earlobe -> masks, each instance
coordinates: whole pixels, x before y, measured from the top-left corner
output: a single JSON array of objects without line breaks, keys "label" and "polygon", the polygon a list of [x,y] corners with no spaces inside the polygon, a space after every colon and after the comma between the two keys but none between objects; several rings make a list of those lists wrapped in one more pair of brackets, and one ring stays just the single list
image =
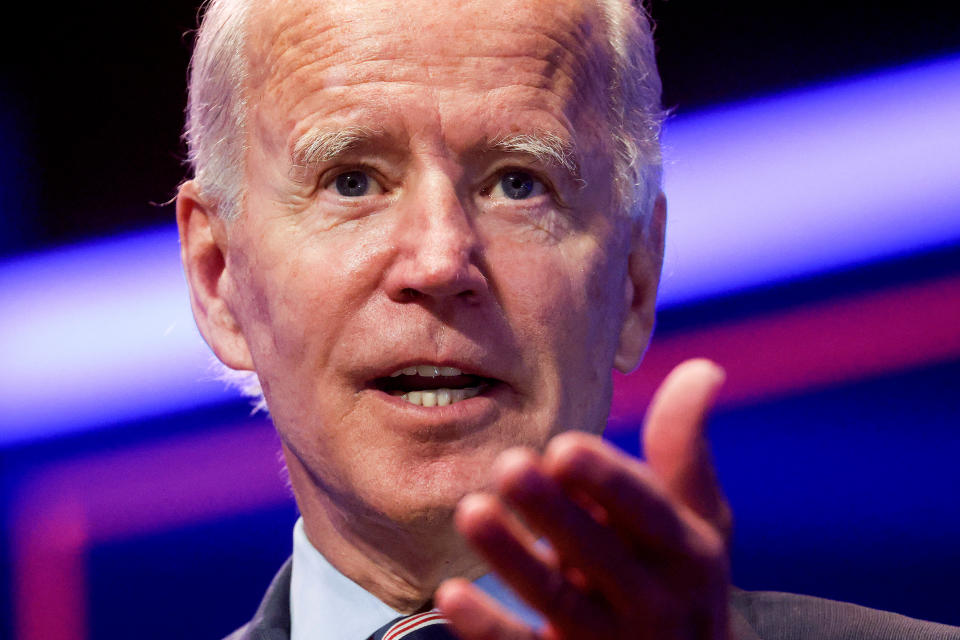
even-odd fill
[{"label": "earlobe", "polygon": [[662,267],[666,221],[666,200],[662,191],[657,197],[649,222],[636,224],[633,233],[624,293],[624,299],[626,311],[613,364],[619,372],[628,373],[638,365],[646,349],[653,330],[655,316],[656,296]]},{"label": "earlobe", "polygon": [[197,326],[205,341],[224,364],[234,369],[253,370],[252,359],[245,339],[226,298],[231,288],[225,255],[227,238],[224,223],[204,200],[195,182],[189,181],[180,186],[176,202],[176,214],[181,250],[181,259],[189,289],[191,305]]}]

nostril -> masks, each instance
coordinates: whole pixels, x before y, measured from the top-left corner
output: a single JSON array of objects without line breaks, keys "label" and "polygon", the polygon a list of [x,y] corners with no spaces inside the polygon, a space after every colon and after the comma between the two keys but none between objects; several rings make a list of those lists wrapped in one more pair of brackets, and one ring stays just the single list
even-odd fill
[{"label": "nostril", "polygon": [[384,286],[394,301],[401,302],[416,302],[421,303],[427,300],[438,300],[445,299],[469,302],[483,292],[486,285],[486,280],[477,264],[465,261],[461,264],[450,263],[448,268],[437,268],[421,260],[403,258],[392,270]]},{"label": "nostril", "polygon": [[401,294],[404,298],[412,300],[419,298],[422,294],[414,288],[408,288],[401,289]]}]

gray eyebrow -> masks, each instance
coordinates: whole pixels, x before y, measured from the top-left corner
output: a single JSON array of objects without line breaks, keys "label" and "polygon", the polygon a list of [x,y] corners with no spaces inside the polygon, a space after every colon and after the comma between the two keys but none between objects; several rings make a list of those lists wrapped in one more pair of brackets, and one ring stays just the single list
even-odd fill
[{"label": "gray eyebrow", "polygon": [[555,166],[566,170],[577,182],[584,184],[581,174],[575,146],[570,142],[553,133],[522,133],[499,136],[493,139],[490,144],[491,148],[507,152],[528,154],[544,165]]},{"label": "gray eyebrow", "polygon": [[[310,130],[296,140],[291,156],[292,164],[292,175],[300,173],[312,166],[333,160],[359,144],[383,133],[368,127],[358,126],[348,126],[332,130]],[[575,147],[572,143],[553,133],[544,132],[514,134],[495,136],[488,145],[490,149],[511,153],[521,153],[532,157],[546,166],[555,166],[567,171],[574,180],[585,187],[585,182],[582,178]]]},{"label": "gray eyebrow", "polygon": [[304,168],[324,162],[328,162],[343,154],[361,142],[374,136],[378,133],[371,128],[356,126],[350,126],[334,130],[311,130],[304,134],[295,142],[292,154],[292,163],[295,168]]}]

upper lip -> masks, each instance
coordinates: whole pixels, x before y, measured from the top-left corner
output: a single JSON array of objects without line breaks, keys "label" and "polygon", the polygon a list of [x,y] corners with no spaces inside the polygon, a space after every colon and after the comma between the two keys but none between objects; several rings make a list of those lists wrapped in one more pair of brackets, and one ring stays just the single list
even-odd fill
[{"label": "upper lip", "polygon": [[435,361],[426,359],[401,362],[395,365],[391,365],[388,369],[381,370],[379,374],[374,375],[374,379],[387,377],[396,372],[410,367],[424,365],[438,367],[450,367],[455,368],[461,371],[463,375],[469,375],[492,378],[495,377],[487,372],[480,366],[448,361]]},{"label": "upper lip", "polygon": [[[400,368],[390,373],[390,377],[394,377],[402,374],[408,370],[413,369],[417,370],[418,375],[445,376],[450,375],[475,375],[468,371],[465,371],[458,367],[454,367],[450,365],[437,365],[424,363]],[[451,370],[459,372],[455,374],[450,373]]]},{"label": "upper lip", "polygon": [[365,376],[367,386],[373,385],[377,380],[390,377],[393,373],[409,367],[421,365],[440,367],[452,367],[461,371],[463,376],[473,376],[488,379],[492,381],[505,382],[505,375],[497,371],[495,367],[490,366],[482,362],[470,362],[454,358],[448,358],[438,359],[426,357],[413,357],[394,361],[389,364],[378,366],[370,371],[370,375]]}]

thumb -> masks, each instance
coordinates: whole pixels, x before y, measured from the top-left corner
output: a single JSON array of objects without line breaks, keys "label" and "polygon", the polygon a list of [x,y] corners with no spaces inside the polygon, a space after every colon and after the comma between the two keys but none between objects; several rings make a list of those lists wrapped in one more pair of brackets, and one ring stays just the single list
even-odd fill
[{"label": "thumb", "polygon": [[728,541],[732,527],[731,511],[717,480],[705,433],[706,418],[725,379],[725,373],[717,364],[705,359],[686,360],[674,368],[657,390],[647,412],[644,422],[642,448],[649,467],[662,479],[671,495],[719,530]]}]

